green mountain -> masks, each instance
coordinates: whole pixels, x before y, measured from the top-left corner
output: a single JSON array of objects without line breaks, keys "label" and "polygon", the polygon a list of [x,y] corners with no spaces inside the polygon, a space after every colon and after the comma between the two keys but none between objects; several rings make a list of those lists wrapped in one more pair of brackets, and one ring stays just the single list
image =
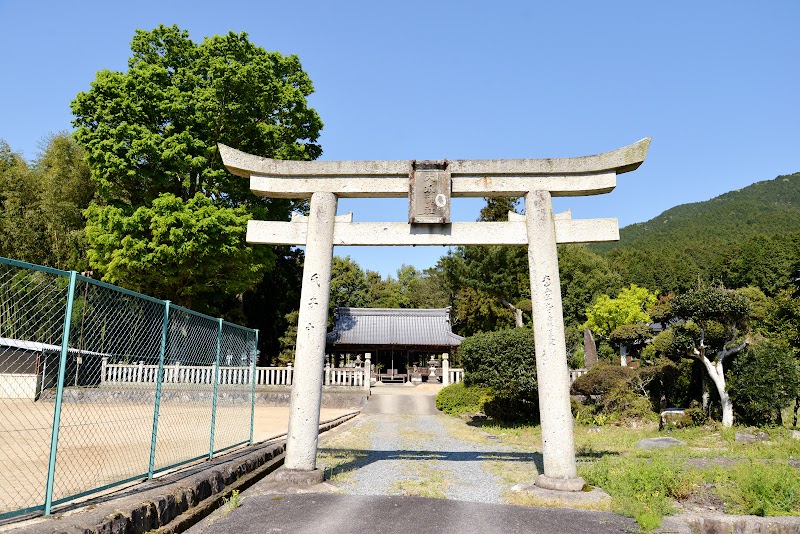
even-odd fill
[{"label": "green mountain", "polygon": [[[626,280],[667,291],[687,289],[699,277],[719,280],[728,285],[758,285],[768,292],[776,291],[787,284],[792,270],[800,263],[800,172],[757,183],[741,189],[729,192],[707,201],[677,206],[646,222],[634,224],[621,229],[619,242],[593,245],[591,249],[605,256]],[[766,271],[758,276],[745,273],[757,268]]]}]

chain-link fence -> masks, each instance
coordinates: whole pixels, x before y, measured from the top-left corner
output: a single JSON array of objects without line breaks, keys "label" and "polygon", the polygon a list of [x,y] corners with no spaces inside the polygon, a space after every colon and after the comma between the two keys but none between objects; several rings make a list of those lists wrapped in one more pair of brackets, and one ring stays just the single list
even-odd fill
[{"label": "chain-link fence", "polygon": [[124,483],[152,477],[154,473],[188,463],[252,441],[254,408],[257,331],[239,326],[76,274],[0,258],[0,519],[38,510],[49,514],[53,505]]}]

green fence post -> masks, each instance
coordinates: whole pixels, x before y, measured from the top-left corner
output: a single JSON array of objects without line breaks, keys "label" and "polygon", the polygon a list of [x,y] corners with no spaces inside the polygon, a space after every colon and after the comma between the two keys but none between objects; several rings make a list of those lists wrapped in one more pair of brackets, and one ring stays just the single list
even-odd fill
[{"label": "green fence post", "polygon": [[49,459],[44,511],[44,515],[50,515],[52,506],[54,479],[56,464],[62,402],[68,353],[72,314],[75,292],[77,272],[70,270],[68,295],[62,335],[62,344],[60,358],[56,397],[54,411],[54,416]]},{"label": "green fence post", "polygon": [[214,372],[214,376],[212,404],[211,426],[210,441],[210,446],[209,459],[213,458],[214,448],[215,425],[217,401],[218,385],[219,370],[221,350],[223,319],[219,318],[218,334],[216,354],[216,360]]},{"label": "green fence post", "polygon": [[154,412],[150,454],[148,472],[148,480],[153,478],[157,439],[158,423],[160,408],[163,377],[165,356],[168,341],[169,321],[169,316],[171,301],[166,299],[162,325],[162,336],[159,357],[159,365],[156,377],[156,388]]},{"label": "green fence post", "polygon": [[255,394],[257,376],[256,375],[256,370],[258,354],[258,339],[259,329],[254,329],[255,340],[254,351],[252,359],[251,374],[251,415],[250,434],[249,443],[252,444],[254,436],[254,416]]}]

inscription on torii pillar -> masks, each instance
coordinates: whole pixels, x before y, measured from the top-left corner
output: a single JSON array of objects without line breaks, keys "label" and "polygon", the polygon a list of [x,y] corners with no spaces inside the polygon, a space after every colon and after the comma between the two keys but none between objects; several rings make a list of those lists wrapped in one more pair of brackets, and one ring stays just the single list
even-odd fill
[{"label": "inscription on torii pillar", "polygon": [[[553,215],[551,197],[606,194],[615,188],[617,175],[637,169],[644,160],[651,140],[647,138],[636,143],[604,154],[573,158],[493,160],[411,161],[289,161],[264,158],[219,145],[223,162],[231,173],[250,179],[251,190],[257,195],[275,198],[311,198],[309,217],[295,216],[290,222],[250,220],[246,240],[251,243],[306,246],[295,362],[295,379],[291,394],[285,466],[288,480],[321,481],[323,474],[316,467],[317,445],[333,247],[337,245],[528,245],[542,436],[544,472],[537,477],[536,485],[550,489],[580,491],[585,483],[577,476],[560,285],[556,244],[614,241],[619,239],[617,219],[572,220],[569,213]],[[525,215],[511,214],[507,222],[450,222],[450,199],[456,197],[525,197]],[[354,223],[351,215],[335,216],[339,197],[380,198],[409,197],[409,223]]]}]

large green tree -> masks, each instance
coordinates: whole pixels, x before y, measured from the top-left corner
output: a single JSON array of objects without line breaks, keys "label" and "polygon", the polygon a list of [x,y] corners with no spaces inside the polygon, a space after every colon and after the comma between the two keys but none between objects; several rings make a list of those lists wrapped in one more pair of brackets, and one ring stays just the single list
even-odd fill
[{"label": "large green tree", "polygon": [[[212,36],[197,44],[179,27],[159,26],[151,31],[136,30],[132,43],[127,72],[99,71],[89,90],[78,94],[72,104],[76,138],[85,149],[93,180],[98,186],[99,200],[91,210],[90,261],[105,278],[131,288],[146,288],[142,273],[120,267],[140,264],[146,251],[153,278],[161,271],[169,282],[155,287],[162,297],[191,303],[199,310],[220,312],[226,305],[241,309],[241,292],[255,285],[264,273],[273,268],[277,260],[272,247],[248,248],[241,236],[248,215],[261,220],[286,220],[293,208],[302,207],[287,200],[258,198],[250,192],[248,182],[228,173],[220,159],[217,143],[224,143],[254,154],[281,159],[315,159],[322,151],[317,141],[322,123],[306,99],[314,89],[298,58],[264,50],[250,41],[246,33]],[[139,229],[140,250],[113,241],[123,236],[118,229],[141,222],[143,214],[151,212],[158,221],[169,212],[179,213],[183,224],[199,230],[219,223],[226,233],[218,238],[226,243],[217,249],[201,243],[214,238],[209,234],[193,235],[170,225],[169,247],[179,255],[159,254],[158,229]],[[192,264],[191,273],[176,273],[176,266]],[[213,212],[215,221],[208,224],[200,218]],[[274,314],[282,321],[289,310]],[[111,252],[115,245],[128,255]],[[229,223],[242,226],[237,233]]]},{"label": "large green tree", "polygon": [[[87,159],[102,196],[109,203],[133,206],[147,205],[162,193],[170,193],[186,201],[201,192],[219,204],[234,206],[244,205],[269,212],[272,205],[284,203],[258,198],[251,194],[247,181],[229,174],[221,163],[216,143],[223,143],[251,153],[281,159],[314,159],[322,153],[317,141],[322,124],[316,112],[307,105],[306,97],[313,92],[312,84],[296,56],[270,52],[250,42],[246,33],[219,35],[206,38],[199,44],[192,41],[186,31],[161,25],[151,31],[137,30],[131,44],[132,55],[126,72],[99,71],[88,92],[79,93],[72,103],[77,140],[87,149]],[[284,208],[278,208],[278,215],[285,217]]]},{"label": "large green tree", "polygon": [[40,191],[34,174],[25,160],[4,141],[0,140],[0,253],[11,258],[34,263],[45,263],[46,243],[39,210]]},{"label": "large green tree", "polygon": [[92,264],[104,266],[105,280],[115,283],[123,281],[129,288],[161,298],[168,298],[183,306],[194,307],[201,302],[205,303],[204,310],[220,313],[208,305],[216,296],[242,293],[258,281],[263,271],[253,248],[245,245],[245,227],[249,216],[243,208],[220,208],[199,192],[187,202],[169,193],[164,193],[148,206],[140,206],[129,216],[123,208],[111,206],[103,207],[92,205],[87,210],[87,237],[90,244],[89,257]]},{"label": "large green tree", "polygon": [[34,162],[34,168],[41,192],[39,205],[46,240],[48,244],[47,253],[50,257],[46,263],[56,268],[85,270],[89,267],[86,255],[85,219],[84,211],[95,198],[96,187],[90,176],[90,171],[85,161],[84,151],[68,133],[61,133],[47,138],[44,150]]}]

